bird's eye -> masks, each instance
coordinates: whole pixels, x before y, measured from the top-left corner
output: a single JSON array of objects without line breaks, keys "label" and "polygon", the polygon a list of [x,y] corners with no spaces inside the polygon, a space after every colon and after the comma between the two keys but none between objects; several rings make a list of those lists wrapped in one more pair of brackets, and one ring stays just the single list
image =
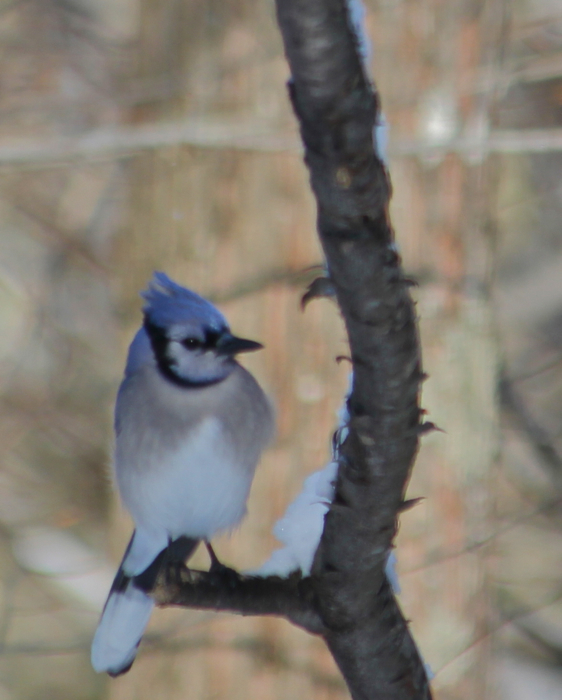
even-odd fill
[{"label": "bird's eye", "polygon": [[182,341],[182,345],[189,350],[193,350],[198,349],[202,346],[202,342],[201,340],[197,338],[190,337],[188,338],[187,338]]}]

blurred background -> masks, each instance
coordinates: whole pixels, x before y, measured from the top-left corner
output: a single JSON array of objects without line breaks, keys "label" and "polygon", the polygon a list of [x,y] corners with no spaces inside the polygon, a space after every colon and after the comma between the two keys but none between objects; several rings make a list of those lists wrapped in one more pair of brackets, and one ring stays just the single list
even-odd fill
[{"label": "blurred background", "polygon": [[[141,320],[139,294],[156,268],[218,302],[236,333],[264,341],[266,349],[246,361],[276,402],[278,437],[259,469],[243,527],[215,543],[220,557],[240,569],[259,566],[277,545],[270,529],[310,473],[328,461],[331,434],[347,383],[348,367],[334,360],[346,351],[345,332],[333,304],[315,300],[302,314],[298,299],[322,259],[314,231],[315,211],[284,83],[288,75],[271,0],[3,0],[0,4],[0,624],[0,700],[291,699],[343,700],[348,694],[323,643],[283,621],[180,610],[157,610],[132,672],[116,681],[95,674],[89,666],[89,645],[111,578],[130,534],[131,523],[118,504],[108,476],[112,436],[112,407],[129,343]],[[562,699],[562,182],[562,8],[557,0],[367,0],[367,26],[373,45],[373,65],[390,129],[389,155],[394,191],[392,214],[407,273],[415,278],[426,371],[423,406],[444,432],[425,437],[408,495],[425,499],[402,517],[397,549],[404,610],[434,676],[437,699]],[[201,552],[193,564],[208,566]]]}]

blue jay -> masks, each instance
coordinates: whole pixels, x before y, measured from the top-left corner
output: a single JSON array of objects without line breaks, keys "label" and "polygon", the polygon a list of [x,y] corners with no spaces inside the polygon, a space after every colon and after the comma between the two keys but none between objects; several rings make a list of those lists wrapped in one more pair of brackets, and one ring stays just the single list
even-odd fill
[{"label": "blue jay", "polygon": [[[246,504],[257,462],[272,436],[274,422],[270,403],[254,378],[234,358],[239,353],[261,349],[261,344],[233,336],[223,315],[207,300],[170,280],[164,273],[156,272],[148,289],[141,294],[144,299],[144,323],[130,346],[124,379],[118,391],[115,413],[115,476],[121,499],[134,521],[135,529],[111,589],[92,646],[92,664],[95,670],[116,676],[130,669],[155,602],[142,590],[150,588],[164,559],[187,560],[201,540],[207,542],[217,533],[233,529],[245,515]],[[141,587],[133,585],[132,576],[143,583]]]}]

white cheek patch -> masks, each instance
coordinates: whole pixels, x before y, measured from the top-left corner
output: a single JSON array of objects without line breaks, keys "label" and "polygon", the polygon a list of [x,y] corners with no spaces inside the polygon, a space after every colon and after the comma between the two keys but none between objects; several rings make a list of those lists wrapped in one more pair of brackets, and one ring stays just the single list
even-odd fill
[{"label": "white cheek patch", "polygon": [[166,356],[173,364],[177,364],[180,360],[183,353],[187,352],[181,345],[178,341],[172,340],[168,342],[166,350]]},{"label": "white cheek patch", "polygon": [[197,364],[202,364],[204,355],[199,349],[190,350],[185,348],[181,342],[173,340],[168,342],[166,352],[166,356],[172,366],[181,371],[196,367]]},{"label": "white cheek patch", "polygon": [[200,355],[197,351],[188,351],[179,341],[169,341],[166,351],[166,355],[172,372],[182,379],[195,379],[201,366]]},{"label": "white cheek patch", "polygon": [[180,379],[197,383],[214,382],[224,379],[229,373],[231,369],[213,350],[204,351],[200,349],[188,350],[179,341],[169,341],[166,351],[166,356],[172,373]]}]

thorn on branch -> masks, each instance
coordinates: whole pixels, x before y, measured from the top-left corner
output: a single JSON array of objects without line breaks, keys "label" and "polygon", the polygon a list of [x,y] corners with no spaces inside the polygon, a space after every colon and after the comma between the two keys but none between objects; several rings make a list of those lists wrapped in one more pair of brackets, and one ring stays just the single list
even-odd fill
[{"label": "thorn on branch", "polygon": [[325,297],[332,298],[336,297],[336,291],[332,281],[329,277],[318,277],[308,286],[307,290],[301,299],[301,309],[304,310],[306,306],[312,299]]},{"label": "thorn on branch", "polygon": [[432,422],[427,421],[427,422],[422,423],[417,426],[416,431],[419,435],[424,435],[430,432],[436,431],[444,433],[445,431],[437,426]]},{"label": "thorn on branch", "polygon": [[399,505],[399,512],[402,513],[418,505],[421,501],[425,500],[425,497],[419,497],[405,500]]}]

